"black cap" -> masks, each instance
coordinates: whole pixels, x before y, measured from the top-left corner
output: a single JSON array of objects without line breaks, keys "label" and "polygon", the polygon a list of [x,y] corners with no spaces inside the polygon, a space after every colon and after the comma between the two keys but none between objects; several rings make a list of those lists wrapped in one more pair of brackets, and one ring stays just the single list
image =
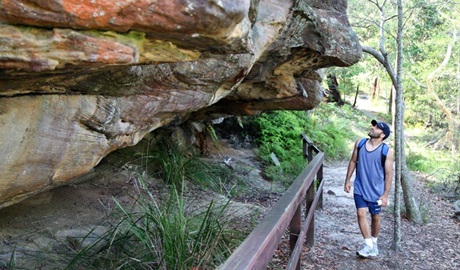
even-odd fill
[{"label": "black cap", "polygon": [[385,136],[383,140],[387,139],[389,136],[391,132],[390,128],[387,123],[381,122],[377,122],[374,118],[371,122],[372,126],[376,126],[384,132]]}]

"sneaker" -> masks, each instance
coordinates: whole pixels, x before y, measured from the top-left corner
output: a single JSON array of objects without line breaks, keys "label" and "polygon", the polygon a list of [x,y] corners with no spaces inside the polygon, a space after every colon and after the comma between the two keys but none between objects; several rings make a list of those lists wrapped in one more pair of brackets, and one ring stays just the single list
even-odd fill
[{"label": "sneaker", "polygon": [[376,255],[374,256],[378,256],[379,254],[378,246],[377,243],[373,243],[373,249],[372,253]]},{"label": "sneaker", "polygon": [[367,245],[364,245],[364,247],[355,253],[359,256],[365,258],[376,257],[378,254],[378,249],[376,245],[375,248],[372,248]]}]

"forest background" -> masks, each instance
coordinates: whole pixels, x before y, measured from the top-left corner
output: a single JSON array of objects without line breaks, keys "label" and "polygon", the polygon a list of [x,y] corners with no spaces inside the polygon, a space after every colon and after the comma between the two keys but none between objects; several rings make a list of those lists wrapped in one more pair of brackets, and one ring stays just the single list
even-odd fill
[{"label": "forest background", "polygon": [[[460,113],[460,43],[456,42],[460,25],[460,4],[456,1],[416,1],[405,1],[402,18],[402,46],[401,77],[403,100],[400,110],[404,112],[403,124],[405,136],[403,144],[406,153],[408,170],[426,173],[434,185],[441,184],[452,199],[458,196],[460,181],[460,156],[459,151]],[[369,96],[375,111],[380,111],[379,119],[394,125],[394,117],[396,109],[394,84],[384,66],[371,54],[363,52],[363,58],[359,63],[347,68],[332,67],[324,70],[328,79],[325,84],[327,98],[340,106],[344,102],[354,107],[359,94]],[[392,67],[397,67],[397,33],[398,21],[396,1],[349,0],[348,12],[351,23],[363,47],[372,48],[386,58]],[[298,132],[306,128],[306,133],[317,143],[330,159],[343,159],[350,150],[345,147],[350,134],[349,128],[340,127],[340,123],[346,126],[350,116],[347,108],[337,115],[321,112],[321,108],[308,113],[309,122],[296,128]],[[277,117],[262,115],[257,121],[262,129],[271,129],[261,134],[276,134],[276,123],[292,122],[291,118],[298,112],[276,112]],[[282,149],[289,149],[288,144],[278,148],[269,145],[280,139],[262,138],[260,144],[265,156],[271,151],[287,160],[290,155],[282,154]],[[329,116],[329,122],[316,125],[317,118]],[[394,145],[394,128],[389,143]],[[333,92],[338,90],[339,98]],[[278,136],[288,138],[288,134]]]},{"label": "forest background", "polygon": [[[456,1],[416,1],[404,1],[402,24],[402,43],[401,80],[403,92],[404,129],[411,132],[404,142],[409,169],[428,173],[432,177],[442,182],[450,182],[457,185],[460,181],[459,141],[460,119],[460,45],[457,41],[460,18],[460,4]],[[350,0],[348,10],[351,23],[363,46],[375,48],[387,57],[392,65],[396,67],[397,55],[397,6],[395,1],[362,1]],[[360,89],[368,92],[373,99],[382,98],[388,102],[386,120],[392,124],[395,110],[393,85],[388,74],[381,64],[371,55],[364,53],[363,58],[359,63],[349,68],[330,68],[327,73],[336,76],[340,85],[340,90],[344,97],[353,97]],[[385,41],[382,45],[382,35]]]}]

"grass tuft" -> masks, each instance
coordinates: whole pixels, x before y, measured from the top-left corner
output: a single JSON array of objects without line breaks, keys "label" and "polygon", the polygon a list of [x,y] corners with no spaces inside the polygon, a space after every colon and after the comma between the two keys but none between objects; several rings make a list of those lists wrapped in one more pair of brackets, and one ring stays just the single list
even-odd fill
[{"label": "grass tuft", "polygon": [[194,267],[201,267],[207,269],[214,268],[227,257],[231,248],[227,239],[229,219],[224,214],[229,204],[229,200],[223,204],[217,204],[214,200],[205,208],[191,211],[186,208],[186,203],[182,192],[178,192],[176,188],[172,188],[171,193],[160,202],[156,200],[141,177],[138,178],[140,188],[136,200],[136,204],[131,206],[125,206],[114,198],[118,210],[113,213],[118,221],[113,223],[108,231],[91,245],[79,250],[65,269],[190,269]]}]

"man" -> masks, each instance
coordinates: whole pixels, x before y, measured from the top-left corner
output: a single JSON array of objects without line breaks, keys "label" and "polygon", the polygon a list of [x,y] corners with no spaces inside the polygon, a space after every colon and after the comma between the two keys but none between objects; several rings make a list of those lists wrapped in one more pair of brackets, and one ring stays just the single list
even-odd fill
[{"label": "man", "polygon": [[[357,211],[358,224],[365,243],[364,247],[356,252],[358,256],[366,258],[374,257],[378,256],[378,249],[377,242],[380,229],[380,216],[381,208],[389,205],[388,199],[392,183],[393,171],[393,152],[383,141],[388,138],[391,132],[389,126],[385,123],[371,120],[372,127],[368,134],[369,139],[358,140],[355,144],[354,150],[348,166],[344,188],[345,192],[349,193],[351,189],[351,184],[350,179],[356,168],[356,176],[354,182],[354,198]],[[371,224],[370,229],[367,218],[367,210],[369,210],[371,217]]]}]

